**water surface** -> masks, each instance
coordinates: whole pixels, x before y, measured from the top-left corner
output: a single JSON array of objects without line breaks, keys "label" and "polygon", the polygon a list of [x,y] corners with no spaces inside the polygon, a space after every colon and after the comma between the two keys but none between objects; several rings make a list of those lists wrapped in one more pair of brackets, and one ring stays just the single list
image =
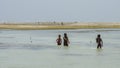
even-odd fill
[{"label": "water surface", "polygon": [[[120,39],[120,29],[79,29],[75,30],[0,30],[0,68],[81,68],[119,68],[120,66]],[[56,45],[56,39],[59,33],[60,34],[63,36],[64,33],[67,33],[70,40],[70,44],[69,47],[59,46]],[[102,40],[103,38],[104,45],[103,49],[96,49],[96,43],[95,41],[97,34],[101,34]]]}]

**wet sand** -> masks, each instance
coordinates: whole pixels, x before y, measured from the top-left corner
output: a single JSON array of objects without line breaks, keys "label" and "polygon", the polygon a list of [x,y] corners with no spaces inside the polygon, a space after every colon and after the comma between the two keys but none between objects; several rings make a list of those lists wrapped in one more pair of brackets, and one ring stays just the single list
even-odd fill
[{"label": "wet sand", "polygon": [[57,25],[56,24],[48,25],[50,24],[46,25],[48,24],[45,25],[35,24],[0,24],[0,29],[15,29],[28,30],[40,30],[53,29],[90,29],[103,28],[120,28],[120,23],[70,23],[72,24],[67,24],[59,25],[61,24]]}]

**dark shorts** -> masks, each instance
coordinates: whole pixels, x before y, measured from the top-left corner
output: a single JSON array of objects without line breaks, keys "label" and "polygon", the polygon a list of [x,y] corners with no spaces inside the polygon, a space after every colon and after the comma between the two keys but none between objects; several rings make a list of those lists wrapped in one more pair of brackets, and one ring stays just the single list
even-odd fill
[{"label": "dark shorts", "polygon": [[64,46],[68,46],[68,43],[66,42],[64,42]]},{"label": "dark shorts", "polygon": [[57,43],[57,45],[61,45],[61,43]]}]

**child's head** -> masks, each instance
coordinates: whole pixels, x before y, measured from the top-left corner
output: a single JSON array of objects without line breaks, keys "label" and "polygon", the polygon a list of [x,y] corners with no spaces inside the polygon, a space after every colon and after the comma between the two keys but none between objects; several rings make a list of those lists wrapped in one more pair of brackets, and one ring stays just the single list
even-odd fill
[{"label": "child's head", "polygon": [[61,37],[61,35],[58,35],[58,37]]},{"label": "child's head", "polygon": [[67,33],[64,33],[64,36],[67,36]]},{"label": "child's head", "polygon": [[98,37],[100,37],[100,34],[98,34]]},{"label": "child's head", "polygon": [[67,33],[64,33],[64,37],[68,38],[67,37]]}]

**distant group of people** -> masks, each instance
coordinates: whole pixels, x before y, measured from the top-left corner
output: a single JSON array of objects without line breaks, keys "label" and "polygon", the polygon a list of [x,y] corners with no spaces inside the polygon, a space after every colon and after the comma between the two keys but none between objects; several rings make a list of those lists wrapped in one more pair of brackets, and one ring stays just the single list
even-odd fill
[{"label": "distant group of people", "polygon": [[[100,34],[98,34],[96,40],[97,45],[97,49],[100,48],[100,50],[103,46],[103,42]],[[68,38],[67,33],[64,33],[63,42],[64,47],[65,46],[69,46],[70,42]],[[57,45],[62,45],[62,40],[61,35],[58,35],[58,38],[56,39]]]},{"label": "distant group of people", "polygon": [[[63,42],[64,47],[65,46],[69,46],[70,41],[69,40],[67,34],[68,33],[64,33]],[[62,45],[62,40],[61,35],[58,35],[58,38],[56,39],[57,45]]]}]

